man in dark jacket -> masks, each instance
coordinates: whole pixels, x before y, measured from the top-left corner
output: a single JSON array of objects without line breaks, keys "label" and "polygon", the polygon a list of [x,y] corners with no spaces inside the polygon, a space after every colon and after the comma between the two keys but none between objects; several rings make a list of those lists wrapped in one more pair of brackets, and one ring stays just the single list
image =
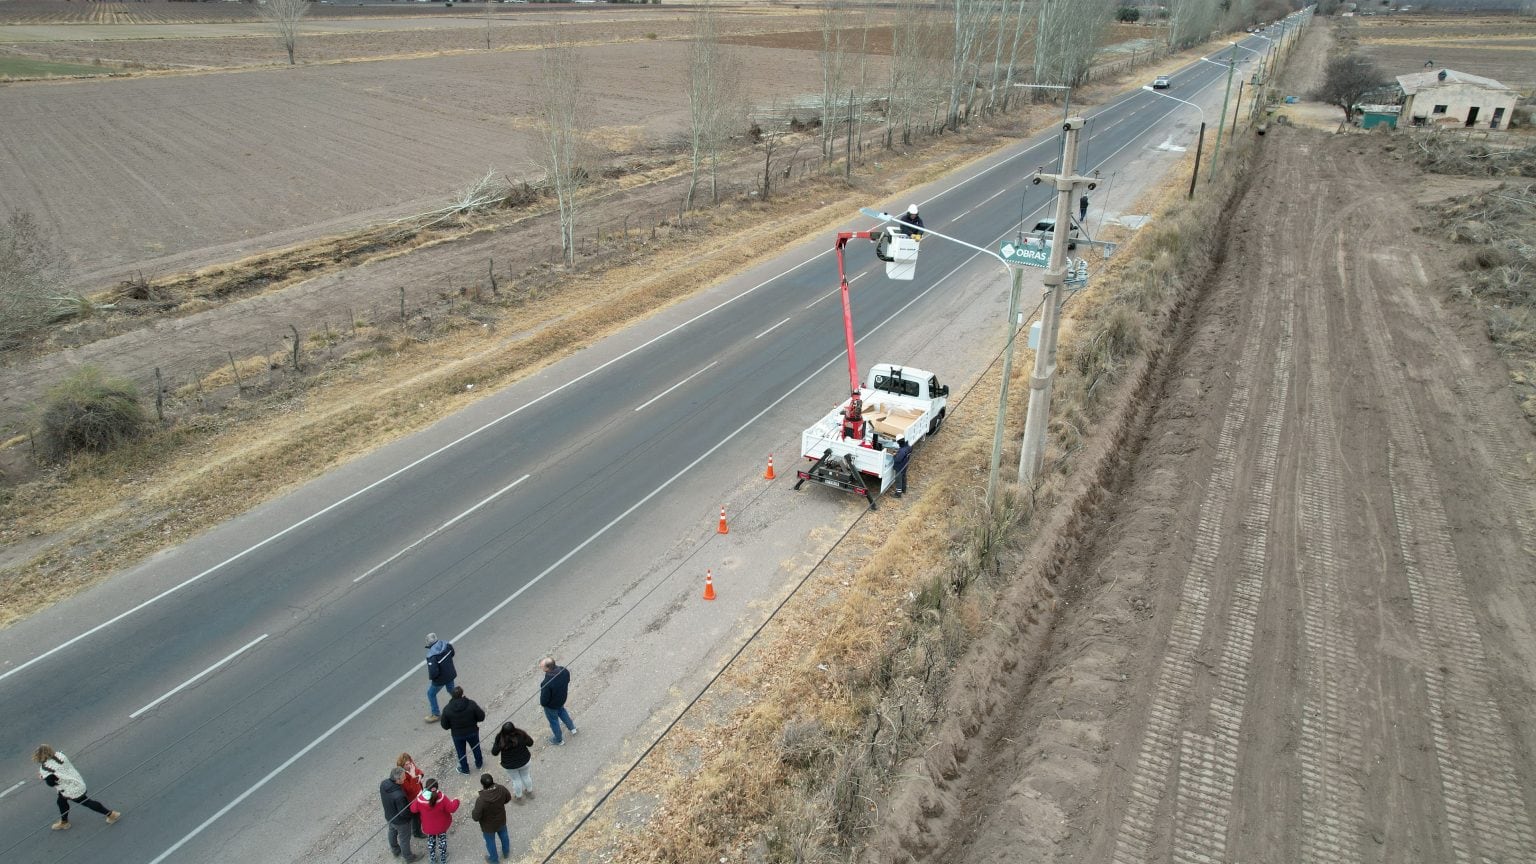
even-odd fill
[{"label": "man in dark jacket", "polygon": [[553,733],[550,743],[560,747],[563,743],[561,721],[574,737],[578,731],[565,707],[570,679],[570,673],[567,669],[556,664],[552,658],[546,657],[541,660],[540,667],[544,674],[540,687],[540,704]]},{"label": "man in dark jacket", "polygon": [[[496,864],[503,859],[510,860],[510,847],[507,820],[506,805],[513,798],[506,788],[496,783],[493,776],[488,773],[481,776],[481,790],[472,808],[472,817],[480,826],[487,847],[487,864]],[[501,845],[499,857],[496,842],[498,837]]]},{"label": "man in dark jacket", "polygon": [[401,783],[405,775],[404,768],[395,767],[388,778],[380,783],[379,791],[387,827],[387,837],[393,857],[402,857],[407,862],[417,861],[420,856],[412,853],[411,846],[413,820],[408,798]]},{"label": "man in dark jacket", "polygon": [[459,773],[469,776],[470,772],[466,756],[466,748],[472,750],[476,769],[484,767],[478,728],[478,723],[483,722],[486,716],[481,706],[466,697],[462,687],[455,687],[452,691],[452,697],[444,709],[439,722],[442,728],[450,731],[457,756]]},{"label": "man in dark jacket", "polygon": [[429,683],[427,694],[430,710],[425,722],[431,723],[439,721],[440,715],[437,693],[442,689],[448,689],[451,694],[456,682],[456,671],[453,660],[455,650],[450,642],[438,639],[435,633],[428,633],[426,647],[426,661]]},{"label": "man in dark jacket", "polygon": [[895,480],[896,490],[893,496],[900,497],[905,493],[907,484],[907,471],[912,449],[905,437],[897,439],[898,448],[894,456],[893,469],[895,473]]}]

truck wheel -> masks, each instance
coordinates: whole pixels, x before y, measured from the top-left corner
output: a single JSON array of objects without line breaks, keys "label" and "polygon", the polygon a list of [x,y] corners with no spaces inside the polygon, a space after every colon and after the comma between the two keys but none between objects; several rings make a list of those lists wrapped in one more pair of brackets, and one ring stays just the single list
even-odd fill
[{"label": "truck wheel", "polygon": [[938,415],[930,422],[930,426],[928,432],[930,436],[937,433],[942,425],[945,415],[946,409],[941,409]]}]

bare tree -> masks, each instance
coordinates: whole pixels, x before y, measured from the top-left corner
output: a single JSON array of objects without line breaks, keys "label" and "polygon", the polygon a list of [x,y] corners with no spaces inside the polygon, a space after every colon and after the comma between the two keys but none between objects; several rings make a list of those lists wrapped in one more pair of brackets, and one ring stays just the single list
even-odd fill
[{"label": "bare tree", "polygon": [[822,44],[820,55],[822,78],[822,89],[820,111],[820,137],[823,160],[830,160],[833,156],[833,142],[836,127],[841,119],[840,103],[847,90],[846,80],[849,49],[848,36],[843,25],[862,13],[853,12],[834,3],[823,6],[819,16]]},{"label": "bare tree", "polygon": [[54,321],[78,312],[85,301],[63,288],[67,272],[64,254],[44,233],[29,213],[17,211],[0,224],[0,348],[11,346],[24,335]]},{"label": "bare tree", "polygon": [[1168,40],[1170,48],[1180,50],[1205,41],[1214,33],[1222,10],[1219,4],[1220,0],[1169,0],[1168,26]]},{"label": "bare tree", "polygon": [[1035,37],[1035,83],[1074,86],[1082,82],[1090,66],[1102,28],[1108,23],[1110,7],[1106,4],[1072,2],[1068,0],[1042,0],[1037,15],[1037,31]]},{"label": "bare tree", "polygon": [[1314,100],[1327,102],[1341,108],[1345,114],[1345,122],[1352,121],[1354,107],[1368,92],[1383,86],[1387,83],[1386,77],[1371,60],[1359,54],[1351,53],[1330,58],[1325,67],[1322,85],[1311,95]]},{"label": "bare tree", "polygon": [[685,207],[692,209],[701,171],[707,159],[709,165],[712,199],[718,203],[718,168],[720,151],[739,121],[742,112],[739,61],[721,47],[715,13],[707,7],[695,17],[694,37],[688,53],[690,176],[684,202]]},{"label": "bare tree", "polygon": [[557,201],[562,250],[568,264],[575,264],[578,205],[577,195],[587,176],[588,143],[581,117],[581,86],[576,51],[558,30],[550,30],[541,54],[537,112],[538,126],[543,145],[538,160],[545,172],[547,182]]},{"label": "bare tree", "polygon": [[286,51],[290,65],[295,65],[296,46],[299,34],[299,23],[309,9],[309,0],[262,0],[258,6],[259,13],[273,28],[278,39]]}]

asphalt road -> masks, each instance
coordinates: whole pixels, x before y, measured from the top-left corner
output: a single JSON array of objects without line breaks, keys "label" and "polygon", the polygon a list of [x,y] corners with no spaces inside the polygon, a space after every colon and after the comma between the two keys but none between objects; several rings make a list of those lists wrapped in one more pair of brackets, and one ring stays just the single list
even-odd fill
[{"label": "asphalt road", "polygon": [[[458,643],[460,681],[496,720],[510,715],[544,739],[533,664],[546,651],[572,660],[574,712],[585,733],[561,750],[541,747],[534,768],[543,807],[512,813],[520,849],[569,801],[602,787],[601,777],[641,748],[804,568],[859,513],[860,500],[817,487],[787,492],[800,430],[842,396],[846,376],[830,233],[547,369],[418,435],[351,463],[0,635],[0,751],[0,859],[10,862],[333,860],[388,857],[377,829],[375,787],[400,749],[411,749],[443,771],[446,733],[424,725],[422,639],[430,629]],[[998,263],[950,243],[929,240],[912,283],[863,274],[855,283],[853,304],[863,367],[883,359],[928,368],[956,386],[973,379],[1002,343],[997,323],[1007,285]],[[1059,146],[1053,134],[1021,145],[915,195],[931,228],[989,247],[1042,212],[1048,191],[1024,182],[1029,170],[1051,164]],[[1081,168],[1109,173],[1176,157],[1155,148],[1168,137],[1190,145],[1193,110],[1138,90],[1093,112]],[[115,827],[76,807],[75,830],[52,834],[53,803],[26,758],[44,740],[73,757],[97,797],[128,815]],[[1200,61],[1176,73],[1172,96],[1219,101],[1222,68]],[[704,566],[714,566],[723,600],[702,613],[694,602]],[[877,263],[862,243],[852,245],[849,274],[870,273]],[[780,482],[767,491],[759,476],[766,452],[777,452]],[[456,833],[456,856],[480,852],[473,825]],[[713,534],[721,503],[736,521],[727,540]]]}]

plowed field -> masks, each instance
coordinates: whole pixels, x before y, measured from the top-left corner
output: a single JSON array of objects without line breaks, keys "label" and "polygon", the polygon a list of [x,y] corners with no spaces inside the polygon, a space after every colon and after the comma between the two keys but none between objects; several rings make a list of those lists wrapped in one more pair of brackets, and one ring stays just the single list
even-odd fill
[{"label": "plowed field", "polygon": [[[147,276],[196,266],[440,205],[457,189],[493,167],[514,177],[536,175],[532,124],[539,61],[535,52],[493,52],[485,54],[197,76],[11,85],[0,90],[0,210],[28,210],[59,232],[77,259],[82,284],[110,283],[142,269]],[[614,151],[637,150],[678,136],[686,121],[683,43],[649,42],[581,48],[588,119]],[[750,79],[749,98],[765,102],[777,95],[818,90],[815,55],[741,47],[745,65],[778,69],[772,80]]]}]

